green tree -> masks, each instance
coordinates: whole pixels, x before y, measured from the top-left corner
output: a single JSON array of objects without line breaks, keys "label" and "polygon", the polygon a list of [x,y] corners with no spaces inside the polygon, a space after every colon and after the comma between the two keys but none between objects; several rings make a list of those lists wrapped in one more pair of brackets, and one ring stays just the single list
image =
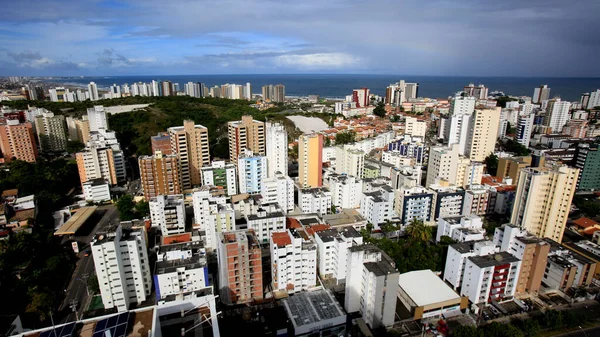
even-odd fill
[{"label": "green tree", "polygon": [[383,101],[382,101],[377,104],[373,111],[373,114],[381,118],[384,118],[386,115],[385,105]]},{"label": "green tree", "polygon": [[70,153],[75,153],[80,151],[84,149],[85,147],[86,146],[82,143],[78,141],[68,141],[66,148],[66,151]]},{"label": "green tree", "polygon": [[148,201],[142,200],[135,204],[135,216],[139,218],[143,218],[144,217],[149,216],[150,212],[149,205]]},{"label": "green tree", "polygon": [[454,337],[483,337],[481,333],[476,327],[464,325],[460,325],[462,326],[458,326],[452,333],[451,336]]},{"label": "green tree", "polygon": [[513,325],[509,323],[510,324],[503,324],[496,322],[492,322],[492,323],[485,325],[480,328],[483,336],[488,337],[524,337],[523,332]]},{"label": "green tree", "polygon": [[117,204],[117,209],[119,213],[119,216],[121,221],[125,221],[132,220],[134,217],[134,210],[135,204],[131,195],[124,195],[118,199]]},{"label": "green tree", "polygon": [[96,275],[92,275],[92,276],[88,278],[87,283],[88,289],[93,293],[98,293],[100,292],[98,280]]},{"label": "green tree", "polygon": [[406,229],[407,234],[414,240],[426,242],[430,240],[432,236],[432,228],[426,225],[423,221],[416,218],[413,218],[407,226]]},{"label": "green tree", "polygon": [[492,153],[486,157],[484,161],[488,174],[493,175],[491,176],[496,176],[498,167],[498,157],[493,153]]},{"label": "green tree", "polygon": [[545,328],[556,329],[562,327],[563,325],[563,314],[561,311],[553,310],[547,310],[541,318],[541,322]]},{"label": "green tree", "polygon": [[337,208],[336,206],[332,204],[331,208],[331,212],[332,214],[336,214],[337,212]]},{"label": "green tree", "polygon": [[354,143],[356,138],[356,132],[351,130],[350,131],[346,131],[337,133],[335,137],[335,144],[337,145],[341,145],[345,144]]},{"label": "green tree", "polygon": [[324,139],[324,146],[327,147],[331,146],[331,139],[327,136],[325,136]]}]

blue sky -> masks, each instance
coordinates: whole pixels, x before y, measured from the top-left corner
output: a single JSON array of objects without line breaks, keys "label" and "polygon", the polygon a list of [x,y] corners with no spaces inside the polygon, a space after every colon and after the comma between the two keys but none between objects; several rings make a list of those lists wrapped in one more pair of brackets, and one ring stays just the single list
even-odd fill
[{"label": "blue sky", "polygon": [[98,0],[18,0],[4,3],[0,16],[0,75],[130,75],[288,73],[358,73],[436,75],[519,76],[600,76],[600,63],[596,60],[600,52],[600,21],[596,17],[600,10],[600,1],[514,0],[497,1],[485,0],[442,1],[394,0],[305,0],[301,1],[275,0],[216,1],[186,0],[103,1]]}]

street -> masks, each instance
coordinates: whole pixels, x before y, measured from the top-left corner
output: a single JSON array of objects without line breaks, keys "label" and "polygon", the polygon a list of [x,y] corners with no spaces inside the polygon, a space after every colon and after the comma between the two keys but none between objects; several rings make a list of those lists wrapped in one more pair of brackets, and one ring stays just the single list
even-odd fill
[{"label": "street", "polygon": [[600,336],[600,327],[594,327],[590,328],[584,329],[579,329],[575,331],[567,332],[563,334],[558,335],[554,335],[554,337],[585,337]]},{"label": "street", "polygon": [[80,244],[78,256],[79,260],[76,266],[69,284],[66,290],[65,298],[59,309],[60,311],[65,310],[70,310],[71,303],[76,303],[77,313],[77,317],[75,312],[70,312],[61,322],[66,322],[75,321],[78,317],[80,318],[88,302],[87,279],[93,275],[94,267],[93,258],[91,254],[86,257],[85,252],[89,249],[89,245],[96,232],[108,226],[109,223],[115,223],[119,222],[118,213],[115,206],[109,206],[99,206],[98,211],[107,211],[93,229],[86,236],[74,236],[73,239],[77,240]]}]

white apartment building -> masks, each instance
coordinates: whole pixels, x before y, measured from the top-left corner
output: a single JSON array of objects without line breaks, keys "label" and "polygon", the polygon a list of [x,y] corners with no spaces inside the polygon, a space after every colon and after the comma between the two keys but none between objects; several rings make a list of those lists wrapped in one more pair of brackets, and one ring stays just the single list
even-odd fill
[{"label": "white apartment building", "polygon": [[479,216],[473,215],[445,217],[439,219],[436,242],[440,242],[442,236],[447,236],[456,241],[460,242],[484,240],[485,238],[486,232],[483,226],[482,220]]},{"label": "white apartment building", "polygon": [[534,112],[529,114],[520,114],[518,117],[516,127],[517,132],[515,140],[522,145],[526,147],[529,147],[532,131],[533,133],[533,125],[535,118]]},{"label": "white apartment building", "polygon": [[405,120],[405,129],[404,133],[411,136],[416,137],[425,137],[427,129],[427,125],[426,121],[418,119],[414,117],[406,117]]},{"label": "white apartment building", "polygon": [[361,150],[354,148],[353,145],[345,144],[347,145],[337,146],[336,148],[335,161],[335,165],[336,173],[340,174],[344,174],[357,177],[362,177],[364,169],[364,162],[365,152]]},{"label": "white apartment building", "polygon": [[180,194],[178,195],[161,195],[154,197],[149,200],[149,205],[152,227],[159,227],[163,236],[185,233],[185,228],[186,216],[185,211],[184,196]]},{"label": "white apartment building", "polygon": [[237,181],[236,166],[233,164],[227,164],[223,161],[213,161],[210,166],[201,168],[202,185],[208,185],[222,187],[228,196],[231,196],[237,194]]},{"label": "white apartment building", "polygon": [[286,218],[281,208],[278,204],[262,204],[256,211],[245,215],[247,225],[247,229],[253,229],[260,244],[264,244],[269,242],[272,232],[285,230],[286,226]]},{"label": "white apartment building", "polygon": [[381,161],[392,165],[397,168],[399,168],[407,166],[411,166],[416,164],[415,158],[410,156],[404,155],[399,151],[382,151]]},{"label": "white apartment building", "polygon": [[332,197],[332,193],[325,187],[321,187],[317,188],[307,188],[298,190],[298,199],[299,207],[302,213],[317,213],[321,215],[331,213]]},{"label": "white apartment building", "polygon": [[95,101],[99,100],[99,98],[97,86],[95,82],[90,82],[88,85],[88,87],[89,97],[91,101]]},{"label": "white apartment building", "polygon": [[374,226],[374,229],[379,229],[379,225],[395,217],[394,208],[394,191],[388,184],[378,184],[368,183],[363,186],[363,191],[361,199],[361,203],[360,212],[366,220]]},{"label": "white apartment building", "polygon": [[444,130],[444,139],[447,140],[447,144],[459,144],[459,151],[463,156],[466,148],[468,134],[469,128],[470,130],[471,116],[475,109],[476,98],[467,96],[468,97],[455,96],[450,103],[449,120],[445,123]]},{"label": "white apartment building", "polygon": [[273,177],[276,172],[281,172],[284,176],[288,176],[288,139],[287,132],[282,124],[276,123],[266,123],[266,136],[265,141],[268,172],[268,177]]},{"label": "white apartment building", "polygon": [[590,93],[589,99],[587,103],[586,109],[592,109],[598,106],[600,106],[600,89],[597,89],[597,90]]},{"label": "white apartment building", "polygon": [[363,238],[353,226],[345,226],[315,232],[315,240],[317,247],[317,252],[318,268],[319,274],[322,278],[336,280],[337,284],[346,283],[347,264],[346,266],[349,250],[349,248],[355,246],[363,244]]},{"label": "white apartment building", "polygon": [[262,183],[267,177],[267,159],[265,156],[255,155],[249,150],[245,150],[238,160],[238,167],[239,189],[240,193],[245,193],[254,194],[261,193],[262,187]]},{"label": "white apartment building", "polygon": [[396,269],[393,260],[378,248],[372,245],[350,246],[348,255],[345,294],[345,309],[347,313],[359,312],[367,325],[373,330],[382,326],[392,326],[395,320],[396,305],[398,290],[399,273]]},{"label": "white apartment building", "polygon": [[111,196],[108,182],[102,178],[95,179],[82,183],[84,195],[85,200],[89,202],[99,203],[111,200]]},{"label": "white apartment building", "polygon": [[439,180],[444,180],[451,184],[456,184],[456,180],[459,156],[458,147],[455,145],[448,147],[431,147],[429,151],[429,159],[427,168],[426,185],[427,186],[438,183]]},{"label": "white apartment building", "polygon": [[126,311],[132,303],[143,303],[151,293],[152,284],[144,229],[133,229],[130,225],[121,224],[114,227],[108,228],[105,233],[97,234],[91,244],[92,254],[103,304],[105,309],[115,308],[120,312]]},{"label": "white apartment building", "polygon": [[157,260],[155,270],[155,286],[157,298],[164,300],[181,296],[185,296],[190,293],[195,292],[210,286],[208,278],[208,270],[206,258],[206,252],[201,241],[195,241],[191,242],[177,243],[160,246],[157,253]]},{"label": "white apartment building", "polygon": [[272,232],[270,239],[271,265],[272,282],[273,290],[286,291],[290,293],[309,289],[315,286],[317,282],[317,248],[313,238],[303,231],[303,228],[295,229],[291,228],[285,231]]},{"label": "white apartment building", "polygon": [[467,296],[473,304],[488,303],[492,300],[500,301],[507,297],[512,297],[515,295],[521,264],[520,260],[507,252],[501,252],[490,255],[468,257],[466,261],[462,283],[461,292],[461,296]]},{"label": "white apartment building", "polygon": [[329,189],[332,197],[331,204],[339,208],[359,208],[361,203],[363,181],[360,179],[352,176],[332,174],[328,178]]},{"label": "white apartment building", "polygon": [[262,203],[278,203],[285,214],[294,210],[294,182],[290,177],[278,171],[276,171],[274,175],[265,179],[262,183],[262,189],[261,194],[263,198]]},{"label": "white apartment building", "polygon": [[570,118],[570,113],[571,103],[567,101],[563,101],[559,98],[555,98],[550,100],[549,99],[546,109],[546,115],[544,119],[544,125],[550,127],[554,133],[559,133]]},{"label": "white apartment building", "polygon": [[87,109],[87,113],[89,124],[89,128],[90,132],[101,132],[101,130],[108,130],[108,125],[107,121],[106,112],[103,106],[95,106],[92,108]]},{"label": "white apartment building", "polygon": [[200,189],[193,192],[192,200],[194,213],[194,228],[205,232],[205,247],[212,249],[216,249],[218,244],[217,239],[218,233],[236,230],[235,213],[231,204],[227,202],[227,198],[211,196],[210,191],[205,189]]},{"label": "white apartment building", "polygon": [[461,287],[464,275],[467,258],[475,256],[481,256],[493,254],[499,251],[497,246],[493,242],[486,240],[482,240],[478,241],[469,241],[453,244],[449,246],[443,276],[444,281],[448,282],[455,290]]}]

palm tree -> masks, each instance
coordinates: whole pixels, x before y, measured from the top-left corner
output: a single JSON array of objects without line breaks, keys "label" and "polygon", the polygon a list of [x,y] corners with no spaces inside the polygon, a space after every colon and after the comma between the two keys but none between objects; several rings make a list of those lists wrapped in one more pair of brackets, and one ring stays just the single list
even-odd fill
[{"label": "palm tree", "polygon": [[432,236],[432,231],[431,227],[426,225],[423,221],[418,219],[414,217],[407,226],[406,229],[407,234],[413,239],[423,241],[425,242],[430,240]]}]

